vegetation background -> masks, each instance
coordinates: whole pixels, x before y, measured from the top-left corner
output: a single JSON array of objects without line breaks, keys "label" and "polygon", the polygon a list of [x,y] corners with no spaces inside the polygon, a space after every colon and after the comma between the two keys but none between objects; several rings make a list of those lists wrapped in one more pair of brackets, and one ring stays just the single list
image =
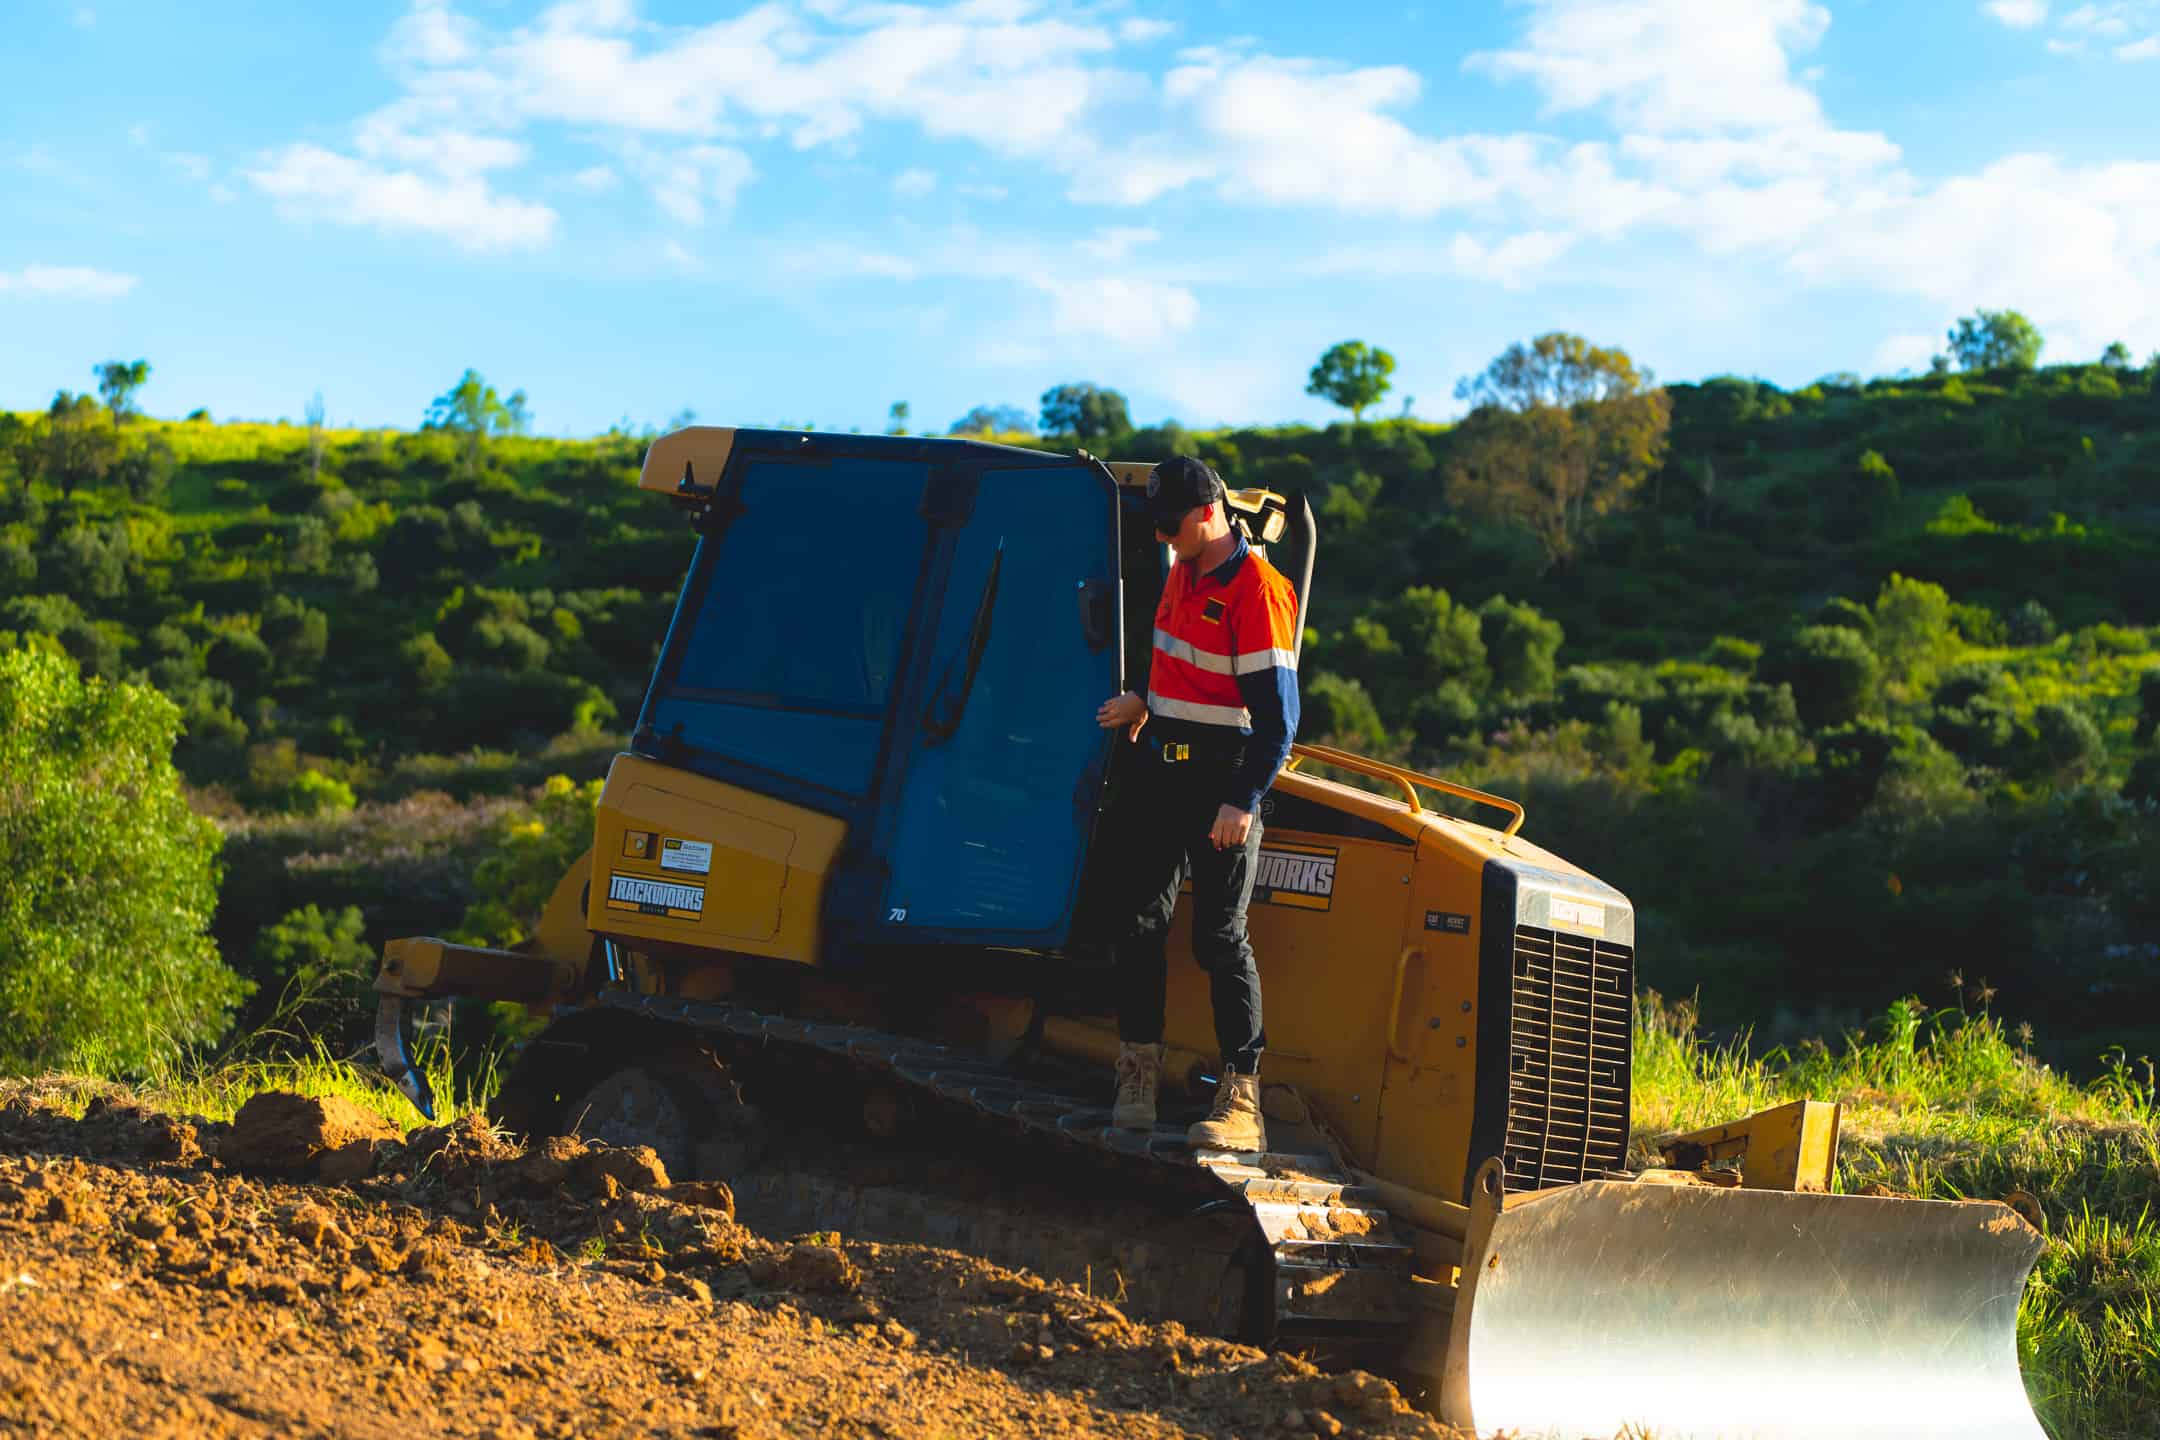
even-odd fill
[{"label": "vegetation background", "polygon": [[[1739,377],[1661,386],[1619,350],[1556,334],[1512,348],[1464,385],[1461,423],[1380,417],[1393,360],[1363,341],[1329,349],[1310,382],[1352,416],[1332,426],[1135,427],[1117,391],[1076,381],[1023,408],[979,406],[951,432],[1139,459],[1197,453],[1228,479],[1309,498],[1323,534],[1303,660],[1307,736],[1411,763],[1524,801],[1534,838],[1620,886],[1639,906],[1642,985],[1689,1002],[1645,1011],[1637,1117],[1652,1130],[1804,1091],[1872,1108],[1845,1179],[1934,1195],[2044,1189],[2060,1223],[2022,1325],[2029,1381],[2060,1434],[2134,1434],[2160,1403],[2160,1243],[2151,1061],[2160,1033],[2160,358],[2039,366],[2040,336],[2011,311],[1965,320],[1930,374],[1867,380],[1839,374],[1794,391]],[[410,431],[329,429],[318,396],[301,424],[150,419],[134,403],[153,375],[139,360],[97,367],[98,388],[0,421],[0,1068],[77,1067],[175,1085],[239,1065],[330,1065],[365,1042],[365,985],[381,940],[418,931],[513,942],[584,839],[597,782],[635,714],[692,542],[675,513],[634,486],[648,431],[554,440],[526,435],[525,402],[467,371]],[[481,1013],[455,1037],[483,1057],[501,1023]]]}]

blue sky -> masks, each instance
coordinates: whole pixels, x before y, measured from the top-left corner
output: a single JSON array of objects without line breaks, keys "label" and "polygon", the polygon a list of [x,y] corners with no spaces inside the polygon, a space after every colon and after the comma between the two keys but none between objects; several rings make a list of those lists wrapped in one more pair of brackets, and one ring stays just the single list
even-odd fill
[{"label": "blue sky", "polygon": [[1492,4],[791,0],[753,6],[595,0],[333,5],[10,0],[0,81],[0,408],[37,407],[106,358],[151,359],[150,413],[296,417],[319,389],[333,423],[410,426],[467,365],[529,395],[538,430],[563,435],[662,422],[687,406],[707,422],[882,427],[891,401],[907,400],[918,428],[942,428],[978,402],[1034,406],[1049,385],[1085,379],[1124,390],[1138,419],[1202,424],[1327,418],[1303,379],[1328,343],[1358,336],[1397,355],[1395,408],[1446,418],[1455,384],[1513,341],[1558,328],[1624,347],[1667,380],[1741,372],[1796,386],[1830,371],[1922,368],[1954,317],[1982,306],[2023,309],[2050,338],[2045,360],[2088,359],[2119,338],[2141,358],[2160,346],[2160,0],[1520,0]]}]

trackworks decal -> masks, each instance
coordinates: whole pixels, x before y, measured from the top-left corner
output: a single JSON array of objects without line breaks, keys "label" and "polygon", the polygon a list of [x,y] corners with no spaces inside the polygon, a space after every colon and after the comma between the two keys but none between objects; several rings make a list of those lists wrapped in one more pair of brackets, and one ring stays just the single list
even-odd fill
[{"label": "trackworks decal", "polygon": [[1263,845],[1257,856],[1253,898],[1256,902],[1327,911],[1331,906],[1338,852],[1334,849],[1300,845]]},{"label": "trackworks decal", "polygon": [[705,891],[703,886],[647,879],[630,875],[610,873],[607,908],[695,921],[701,918]]}]

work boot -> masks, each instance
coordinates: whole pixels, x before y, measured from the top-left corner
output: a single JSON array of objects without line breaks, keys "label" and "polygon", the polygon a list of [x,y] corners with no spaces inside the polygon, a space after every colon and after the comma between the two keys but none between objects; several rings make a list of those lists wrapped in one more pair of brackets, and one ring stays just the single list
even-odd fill
[{"label": "work boot", "polygon": [[1157,1097],[1165,1047],[1161,1044],[1141,1044],[1123,1042],[1116,1064],[1117,1087],[1113,1111],[1113,1126],[1118,1129],[1148,1131],[1155,1127],[1157,1116]]},{"label": "work boot", "polygon": [[1195,1149],[1218,1150],[1242,1153],[1264,1151],[1267,1143],[1261,1107],[1258,1075],[1229,1073],[1221,1077],[1208,1118],[1191,1126],[1188,1131],[1188,1144]]}]

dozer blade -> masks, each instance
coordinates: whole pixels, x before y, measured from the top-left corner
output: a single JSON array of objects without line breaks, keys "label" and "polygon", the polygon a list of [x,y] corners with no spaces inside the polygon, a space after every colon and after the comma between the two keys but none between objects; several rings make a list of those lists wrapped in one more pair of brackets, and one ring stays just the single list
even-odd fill
[{"label": "dozer blade", "polygon": [[2022,1285],[2043,1244],[2039,1235],[2005,1205],[1596,1181],[1513,1200],[1504,1210],[1490,1198],[1475,1217],[1448,1348],[1442,1415],[1483,1435],[1609,1437],[1622,1432],[1660,1437],[1925,1436],[2044,1440],[2019,1378],[2015,1326]]}]

